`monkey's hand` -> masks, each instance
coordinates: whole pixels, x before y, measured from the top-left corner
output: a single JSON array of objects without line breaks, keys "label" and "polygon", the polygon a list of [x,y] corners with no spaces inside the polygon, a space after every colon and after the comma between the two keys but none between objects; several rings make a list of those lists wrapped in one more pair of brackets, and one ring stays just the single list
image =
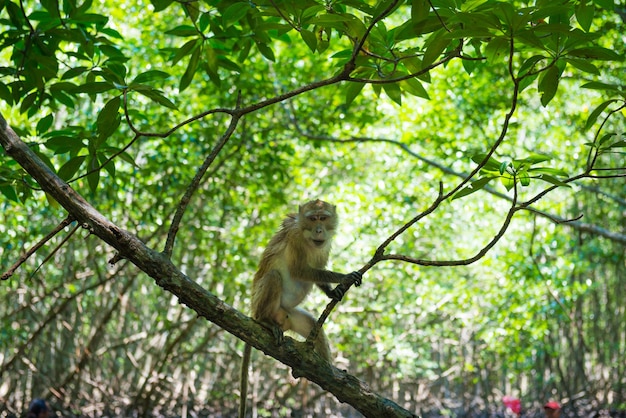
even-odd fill
[{"label": "monkey's hand", "polygon": [[362,273],[358,271],[354,271],[354,272],[347,274],[345,278],[344,279],[344,283],[348,285],[353,284],[357,287],[361,286],[362,280]]},{"label": "monkey's hand", "polygon": [[357,287],[361,285],[362,281],[362,274],[358,270],[353,272],[345,275],[343,281],[337,286],[333,289],[326,292],[328,296],[337,301],[341,301],[348,287],[353,284]]}]

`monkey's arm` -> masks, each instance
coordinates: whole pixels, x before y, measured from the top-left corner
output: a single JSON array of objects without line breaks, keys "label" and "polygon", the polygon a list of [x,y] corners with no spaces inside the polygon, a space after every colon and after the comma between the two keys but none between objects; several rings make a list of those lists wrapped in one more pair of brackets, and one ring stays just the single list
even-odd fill
[{"label": "monkey's arm", "polygon": [[346,286],[353,284],[357,287],[361,285],[362,281],[362,274],[358,271],[354,271],[354,272],[344,275],[344,280],[337,286],[333,289],[328,283],[318,284],[318,287],[323,290],[326,295],[332,299],[339,301],[341,301],[346,291]]},{"label": "monkey's arm", "polygon": [[317,285],[326,295],[332,299],[335,299],[335,296],[333,292],[333,288],[327,283],[323,283],[321,284],[317,284]]},{"label": "monkey's arm", "polygon": [[289,274],[292,279],[303,282],[308,282],[318,284],[339,283],[343,283],[347,275],[345,274],[339,273],[324,269],[314,268],[302,263],[303,265],[291,265],[289,268]]}]

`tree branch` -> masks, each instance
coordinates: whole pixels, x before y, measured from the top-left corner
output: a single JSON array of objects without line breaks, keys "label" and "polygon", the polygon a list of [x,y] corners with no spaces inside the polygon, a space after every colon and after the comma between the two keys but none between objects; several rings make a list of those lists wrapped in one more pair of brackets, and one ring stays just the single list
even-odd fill
[{"label": "tree branch", "polygon": [[368,417],[414,417],[415,415],[375,393],[363,382],[328,363],[305,344],[287,337],[279,346],[271,333],[250,318],[228,305],[185,275],[163,254],[147,246],[134,235],[112,223],[87,202],[84,198],[58,177],[16,134],[0,113],[0,143],[9,155],[13,158],[38,182],[42,189],[58,201],[78,223],[114,248],[123,256],[155,280],[156,284],[175,295],[181,303],[196,311],[199,315],[216,324],[247,343],[291,367],[295,377],[305,377],[333,394],[342,402],[348,403]]}]

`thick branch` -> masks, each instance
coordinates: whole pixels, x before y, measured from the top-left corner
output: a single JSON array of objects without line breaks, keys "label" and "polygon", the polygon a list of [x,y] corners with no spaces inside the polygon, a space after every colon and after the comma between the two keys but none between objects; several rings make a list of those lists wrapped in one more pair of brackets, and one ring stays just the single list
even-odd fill
[{"label": "thick branch", "polygon": [[183,274],[165,255],[148,247],[134,235],[112,223],[87,202],[84,198],[58,177],[15,133],[8,125],[5,119],[0,114],[0,143],[9,155],[17,161],[39,184],[43,189],[55,199],[84,227],[117,250],[120,254],[154,279],[159,286],[175,295],[181,303],[191,308],[201,316],[216,324],[242,340],[291,367],[295,376],[309,379],[335,395],[339,400],[350,404],[367,416],[376,417],[412,417],[415,416],[393,402],[374,393],[365,384],[349,374],[334,367],[325,361],[303,343],[299,343],[289,338],[279,346],[270,333],[250,318],[228,305]]}]

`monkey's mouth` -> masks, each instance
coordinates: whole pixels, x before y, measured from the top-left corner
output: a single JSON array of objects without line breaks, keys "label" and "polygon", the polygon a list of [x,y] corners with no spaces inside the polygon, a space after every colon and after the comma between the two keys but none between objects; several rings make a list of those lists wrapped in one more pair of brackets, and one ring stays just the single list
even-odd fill
[{"label": "monkey's mouth", "polygon": [[315,246],[320,247],[324,245],[325,241],[326,240],[312,240],[312,242],[313,242]]}]

